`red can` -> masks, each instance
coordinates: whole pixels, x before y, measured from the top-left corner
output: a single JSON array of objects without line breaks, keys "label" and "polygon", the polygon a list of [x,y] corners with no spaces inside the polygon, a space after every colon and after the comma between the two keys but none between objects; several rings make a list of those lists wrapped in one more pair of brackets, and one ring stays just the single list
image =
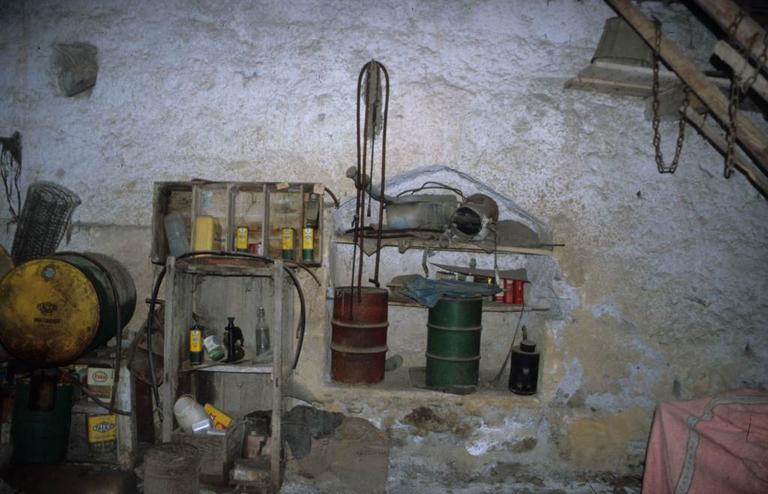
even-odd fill
[{"label": "red can", "polygon": [[504,291],[505,295],[504,302],[507,304],[520,305],[524,305],[524,280],[504,280]]}]

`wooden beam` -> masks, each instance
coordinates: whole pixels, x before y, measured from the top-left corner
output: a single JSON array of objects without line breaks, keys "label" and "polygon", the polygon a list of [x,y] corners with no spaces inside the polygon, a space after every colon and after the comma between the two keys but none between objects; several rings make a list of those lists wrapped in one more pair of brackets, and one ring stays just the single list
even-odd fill
[{"label": "wooden beam", "polygon": [[[715,85],[710,82],[697,68],[677,47],[672,41],[662,35],[660,46],[660,56],[669,66],[691,89],[715,116],[721,122],[728,122],[728,100]],[[738,111],[736,117],[737,127],[736,138],[742,144],[761,166],[768,167],[768,138],[758,130],[756,126]],[[652,48],[655,43],[655,25],[629,0],[606,0],[630,24]]]},{"label": "wooden beam", "polygon": [[[735,74],[744,80],[754,75],[758,68],[753,67],[747,60],[727,43],[721,40],[716,43],[713,51],[715,55],[728,65],[729,65]],[[768,82],[762,75],[757,73],[752,89],[765,100],[768,101]]]},{"label": "wooden beam", "polygon": [[[698,113],[691,108],[688,108],[685,114],[686,120],[692,124],[719,152],[725,155],[727,150],[727,141],[721,130],[715,125],[707,120],[706,116]],[[746,176],[759,191],[766,197],[768,197],[768,178],[749,158],[738,146],[734,151],[734,164],[737,169]]]},{"label": "wooden beam", "polygon": [[[741,46],[749,51],[752,58],[756,61],[764,50],[765,30],[749,16],[745,16],[739,23],[735,35],[735,39]],[[729,34],[729,28],[736,19],[741,9],[737,4],[730,0],[694,0],[694,3],[707,13],[723,30],[727,34]]]}]

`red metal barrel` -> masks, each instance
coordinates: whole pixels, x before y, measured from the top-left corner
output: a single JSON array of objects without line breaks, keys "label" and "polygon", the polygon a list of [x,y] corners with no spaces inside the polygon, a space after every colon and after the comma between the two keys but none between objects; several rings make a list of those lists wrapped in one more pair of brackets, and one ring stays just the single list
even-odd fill
[{"label": "red metal barrel", "polygon": [[331,376],[334,381],[350,384],[368,384],[380,382],[384,377],[385,357],[387,350],[388,306],[388,290],[379,288],[363,287],[359,289],[350,287],[339,287],[335,292],[332,326],[331,361]]}]

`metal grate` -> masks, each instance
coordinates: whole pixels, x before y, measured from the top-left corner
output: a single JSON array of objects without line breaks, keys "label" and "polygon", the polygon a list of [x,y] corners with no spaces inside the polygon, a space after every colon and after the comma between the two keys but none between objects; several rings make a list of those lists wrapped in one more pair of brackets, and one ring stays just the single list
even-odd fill
[{"label": "metal grate", "polygon": [[73,192],[66,188],[51,182],[37,182],[29,186],[24,204],[15,233],[12,251],[13,262],[17,265],[30,259],[41,257],[54,253],[67,230],[74,210],[81,202],[80,198]]}]

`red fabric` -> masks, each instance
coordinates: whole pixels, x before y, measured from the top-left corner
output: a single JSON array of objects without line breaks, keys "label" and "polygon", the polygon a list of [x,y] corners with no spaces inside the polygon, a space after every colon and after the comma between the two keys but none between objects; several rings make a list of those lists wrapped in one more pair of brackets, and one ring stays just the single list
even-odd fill
[{"label": "red fabric", "polygon": [[656,409],[647,451],[642,493],[651,494],[680,493],[753,493],[768,494],[768,393],[754,390],[740,390],[698,400],[661,402]]}]

